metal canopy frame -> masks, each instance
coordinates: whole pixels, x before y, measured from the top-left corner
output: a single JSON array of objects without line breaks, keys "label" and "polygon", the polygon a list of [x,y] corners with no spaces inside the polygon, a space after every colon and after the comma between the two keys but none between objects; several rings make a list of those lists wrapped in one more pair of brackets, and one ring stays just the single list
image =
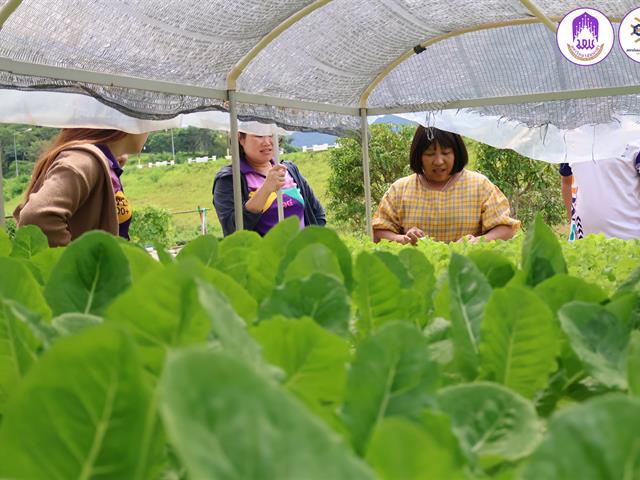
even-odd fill
[{"label": "metal canopy frame", "polygon": [[369,115],[377,115],[414,112],[420,111],[435,110],[457,109],[499,105],[503,105],[522,104],[546,101],[555,101],[575,99],[581,99],[611,96],[620,96],[640,93],[640,85],[628,85],[630,86],[597,88],[578,90],[569,90],[561,92],[547,92],[531,94],[510,96],[492,97],[487,97],[475,99],[470,99],[434,104],[427,103],[414,105],[410,107],[385,107],[368,109]]},{"label": "metal canopy frame", "polygon": [[236,89],[236,82],[238,78],[244,70],[259,53],[263,50],[282,33],[310,14],[314,11],[322,7],[332,0],[315,0],[314,2],[299,10],[279,24],[277,27],[264,37],[232,68],[227,77],[227,90]]},{"label": "metal canopy frame", "polygon": [[539,7],[535,3],[533,0],[520,0],[520,3],[524,6],[537,18],[552,32],[555,33],[557,29],[557,24],[545,15]]},{"label": "metal canopy frame", "polygon": [[6,21],[22,2],[22,0],[8,0],[6,4],[0,9],[0,30],[2,27]]},{"label": "metal canopy frame", "polygon": [[[359,117],[361,108],[367,108],[368,115],[380,115],[394,113],[404,113],[434,109],[463,108],[573,99],[578,99],[635,94],[640,92],[640,85],[598,88],[555,92],[544,92],[524,95],[458,100],[451,102],[432,104],[427,103],[393,107],[378,107],[374,108],[345,106],[262,95],[258,95],[240,91],[236,93],[237,103],[271,106],[354,116]],[[171,94],[192,96],[226,101],[230,100],[228,90],[223,90],[169,82],[58,67],[51,67],[15,61],[11,59],[0,57],[0,70],[15,74],[94,84],[105,86],[113,86]],[[540,23],[537,21],[529,20],[521,23]]]},{"label": "metal canopy frame", "polygon": [[[372,208],[370,182],[367,116],[409,112],[516,104],[535,102],[636,94],[640,93],[640,85],[555,92],[547,92],[525,95],[479,98],[434,104],[426,103],[400,106],[369,108],[368,101],[372,92],[385,78],[407,59],[434,44],[452,37],[476,31],[518,25],[543,23],[551,32],[556,32],[556,23],[560,19],[547,17],[533,0],[520,0],[521,4],[530,11],[533,17],[484,24],[451,32],[429,39],[406,51],[383,69],[362,92],[357,107],[291,99],[236,91],[237,80],[248,65],[274,40],[285,31],[310,14],[328,4],[332,0],[316,0],[287,18],[255,45],[228,73],[226,90],[172,82],[22,62],[0,56],[0,69],[9,73],[106,86],[111,86],[212,99],[227,102],[230,116],[230,138],[237,138],[238,128],[237,107],[238,103],[262,105],[360,117],[365,195],[366,228],[368,234],[372,237],[371,220]],[[236,229],[243,229],[243,206],[241,200],[239,150],[237,141],[231,141],[232,164]],[[0,10],[0,28],[21,4],[22,0],[8,0]],[[0,213],[3,208],[3,199],[0,194]]]}]

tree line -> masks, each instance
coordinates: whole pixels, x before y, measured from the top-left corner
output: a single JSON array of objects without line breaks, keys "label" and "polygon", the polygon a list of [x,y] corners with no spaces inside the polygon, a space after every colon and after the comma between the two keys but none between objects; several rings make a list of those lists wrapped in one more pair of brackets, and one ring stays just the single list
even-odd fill
[{"label": "tree line", "polygon": [[[15,162],[18,161],[19,173],[29,173],[33,164],[59,130],[55,128],[40,127],[18,124],[0,124],[0,158],[4,178],[15,176]],[[189,127],[170,130],[159,131],[151,133],[144,147],[144,153],[169,153],[173,151],[195,156],[211,156],[224,157],[228,150],[228,133]],[[172,132],[173,134],[173,149],[172,146]]]},{"label": "tree line", "polygon": [[[41,127],[19,124],[0,124],[0,159],[4,178],[15,176],[17,159],[19,173],[30,173],[33,165],[47,145],[59,130],[55,128]],[[226,156],[229,150],[229,137],[227,132],[191,127],[151,132],[142,152],[152,154],[171,154],[172,152],[185,154],[178,157],[178,161],[185,156],[216,156],[220,158]],[[282,137],[279,142],[286,152],[301,150],[291,145],[291,137]]]}]

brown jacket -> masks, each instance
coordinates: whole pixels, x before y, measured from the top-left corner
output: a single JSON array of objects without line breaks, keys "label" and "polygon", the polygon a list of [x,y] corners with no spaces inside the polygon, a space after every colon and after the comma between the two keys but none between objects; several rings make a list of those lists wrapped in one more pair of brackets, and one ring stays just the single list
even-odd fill
[{"label": "brown jacket", "polygon": [[109,161],[95,145],[85,144],[62,152],[57,156],[44,176],[35,185],[27,200],[16,208],[13,214],[20,226],[31,224],[39,226],[48,238],[50,246],[64,246],[87,231],[101,229],[118,236],[118,222],[113,188],[109,174],[110,170]]}]

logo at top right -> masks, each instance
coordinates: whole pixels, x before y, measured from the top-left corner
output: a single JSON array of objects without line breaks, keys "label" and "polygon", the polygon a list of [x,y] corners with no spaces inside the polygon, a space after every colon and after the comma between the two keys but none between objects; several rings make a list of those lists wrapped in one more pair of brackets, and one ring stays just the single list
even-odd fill
[{"label": "logo at top right", "polygon": [[604,60],[611,51],[615,42],[614,28],[608,18],[601,12],[595,9],[587,8],[579,8],[568,13],[559,24],[556,34],[559,49],[563,56],[576,65],[587,66],[596,64]]},{"label": "logo at top right", "polygon": [[625,15],[620,23],[618,34],[619,43],[623,52],[634,61],[640,63],[640,8],[636,8]]}]

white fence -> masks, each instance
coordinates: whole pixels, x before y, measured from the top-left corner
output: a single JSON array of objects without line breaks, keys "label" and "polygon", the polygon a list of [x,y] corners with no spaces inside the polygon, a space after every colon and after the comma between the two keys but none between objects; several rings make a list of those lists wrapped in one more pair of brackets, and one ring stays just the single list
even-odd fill
[{"label": "white fence", "polygon": [[[160,161],[156,162],[148,162],[147,165],[148,168],[162,167],[165,166],[175,165],[175,161]],[[139,169],[144,168],[144,164],[137,163],[139,164],[137,165]]]},{"label": "white fence", "polygon": [[149,168],[166,166],[173,165],[176,163],[173,161],[160,161],[158,162],[149,162],[148,165]]},{"label": "white fence", "polygon": [[209,161],[213,161],[217,159],[217,156],[213,155],[215,156],[207,157],[203,157],[189,158],[187,159],[187,163],[205,163]]},{"label": "white fence", "polygon": [[[321,145],[305,146],[301,147],[303,152],[318,152],[339,147],[335,144],[319,144]],[[217,160],[217,156],[215,155],[209,157],[205,156],[203,157],[187,158],[187,164],[196,163],[205,163]],[[148,162],[146,166],[149,168],[154,168],[172,165],[176,165],[174,161],[160,161],[156,162]],[[231,155],[226,155],[224,160],[231,160]],[[146,165],[138,163],[138,168],[144,168]],[[284,150],[280,149],[280,155],[284,155]]]},{"label": "white fence", "polygon": [[328,150],[333,148],[337,148],[337,144],[320,144],[318,145],[306,146],[302,146],[302,151],[303,153],[310,152],[319,152]]},{"label": "white fence", "polygon": [[[188,158],[186,162],[190,164],[193,163],[205,163],[211,161],[215,161],[218,157],[214,155],[210,157],[202,157]],[[172,159],[172,161],[166,161],[148,162],[146,165],[149,168],[154,168],[175,165],[175,163]],[[139,163],[137,168],[144,168],[145,165]]]}]

